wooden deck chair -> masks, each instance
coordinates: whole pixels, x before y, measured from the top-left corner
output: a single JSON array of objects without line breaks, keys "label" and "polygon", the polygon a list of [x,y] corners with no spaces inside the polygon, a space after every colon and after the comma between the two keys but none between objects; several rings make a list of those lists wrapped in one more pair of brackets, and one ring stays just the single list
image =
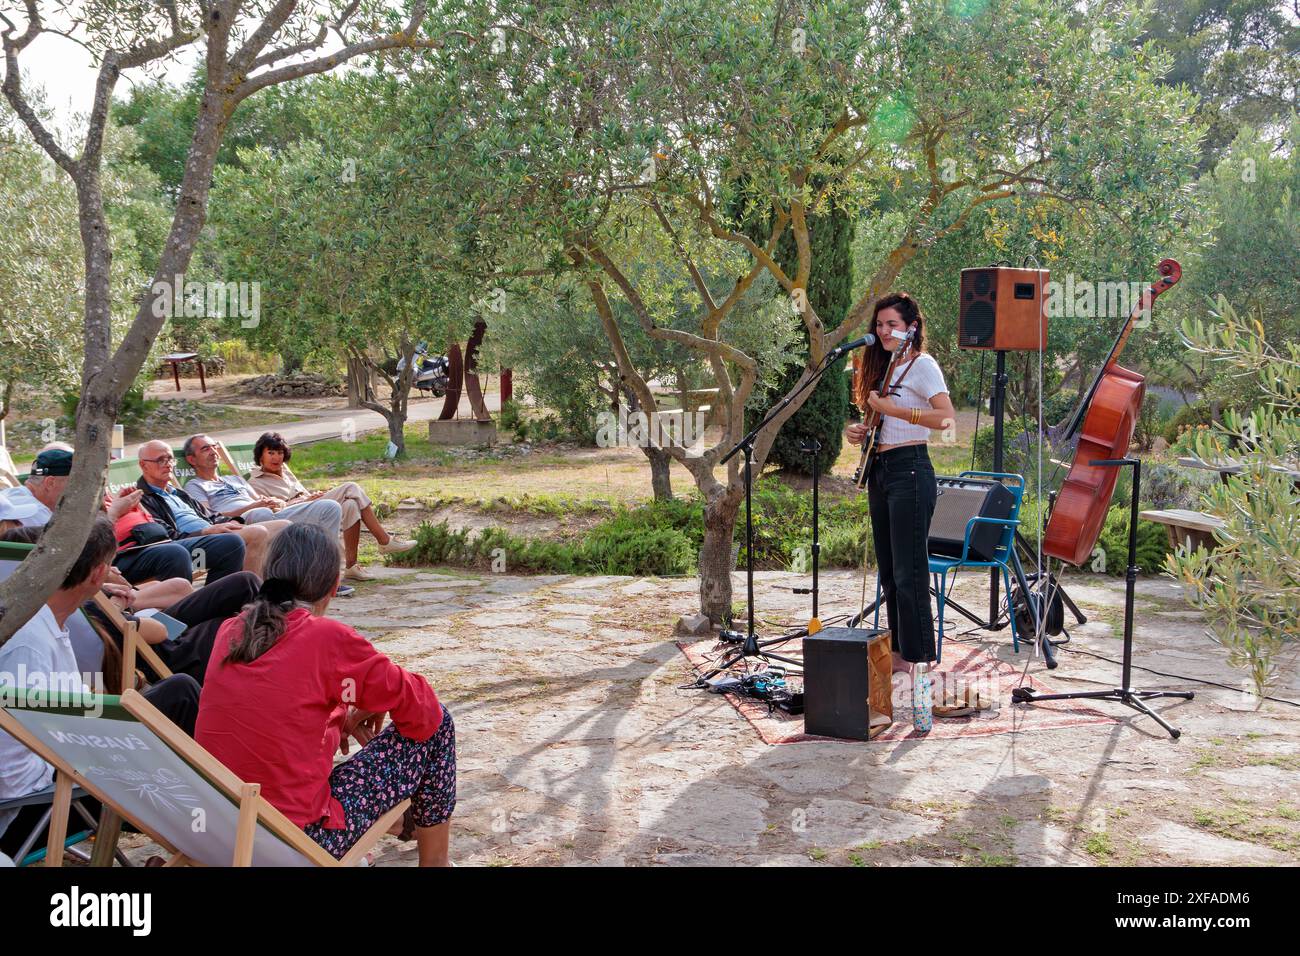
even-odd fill
[{"label": "wooden deck chair", "polygon": [[335,859],[260,795],[260,785],[241,780],[132,689],[118,697],[89,695],[55,698],[33,692],[9,691],[0,700],[0,727],[55,767],[55,802],[45,865],[61,866],[68,808],[74,786],[80,786],[171,854],[166,865],[255,866],[354,866],[385,832],[399,820],[410,802],[404,800],[381,817],[339,861]]},{"label": "wooden deck chair", "polygon": [[[93,598],[94,604],[105,616],[121,636],[122,660],[119,693],[134,688],[136,684],[137,659],[141,659],[150,667],[160,680],[172,676],[172,672],[149,643],[140,636],[137,622],[127,618],[104,592],[100,591]],[[100,633],[106,640],[114,640],[114,635]],[[92,618],[91,622],[98,632],[101,628]]]},{"label": "wooden deck chair", "polygon": [[[28,806],[47,806],[39,821],[33,826],[13,857],[16,866],[23,867],[43,862],[47,855],[48,847],[34,848],[38,835],[45,830],[52,817],[56,787],[52,785],[42,790],[20,797],[0,800],[0,810],[19,809]],[[95,857],[79,848],[79,844],[97,835],[101,825],[83,804],[81,799],[89,795],[81,787],[74,787],[71,796],[71,807],[81,819],[85,827],[66,837],[64,841],[65,853],[89,864]],[[116,851],[116,858],[124,866],[131,866],[130,862],[120,851]]]},{"label": "wooden deck chair", "polygon": [[215,439],[214,443],[217,454],[219,458],[232,475],[239,477],[243,477],[240,470],[229,450],[223,441]]}]

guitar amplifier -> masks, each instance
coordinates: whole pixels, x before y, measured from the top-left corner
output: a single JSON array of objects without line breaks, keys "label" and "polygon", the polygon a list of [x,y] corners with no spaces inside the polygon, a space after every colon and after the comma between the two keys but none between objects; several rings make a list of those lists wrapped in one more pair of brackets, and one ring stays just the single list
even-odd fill
[{"label": "guitar amplifier", "polygon": [[806,734],[861,740],[870,739],[890,723],[892,717],[890,641],[887,629],[830,627],[803,638],[804,693],[804,721]]},{"label": "guitar amplifier", "polygon": [[[999,519],[1010,518],[1015,499],[1013,494],[1001,481],[971,478],[937,477],[938,497],[929,532],[928,549],[930,554],[954,558],[961,558],[966,527],[970,519],[976,516]],[[968,557],[980,561],[991,561],[1006,527],[1002,525],[979,523],[972,528]]]}]

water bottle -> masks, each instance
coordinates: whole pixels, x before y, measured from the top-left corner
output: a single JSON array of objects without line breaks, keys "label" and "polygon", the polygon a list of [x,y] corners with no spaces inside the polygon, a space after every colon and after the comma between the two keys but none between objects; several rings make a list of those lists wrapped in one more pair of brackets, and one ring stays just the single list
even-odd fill
[{"label": "water bottle", "polygon": [[917,663],[914,667],[913,676],[912,699],[913,727],[917,733],[928,733],[932,728],[933,719],[932,710],[932,684],[928,664],[924,663]]}]

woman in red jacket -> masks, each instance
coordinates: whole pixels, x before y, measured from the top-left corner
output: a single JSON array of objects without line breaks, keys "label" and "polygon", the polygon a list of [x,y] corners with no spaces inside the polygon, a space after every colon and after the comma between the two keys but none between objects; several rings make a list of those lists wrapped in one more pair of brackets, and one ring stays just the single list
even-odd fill
[{"label": "woman in red jacket", "polygon": [[[412,800],[401,836],[417,840],[420,866],[448,866],[449,819],[455,806],[455,745],[453,720],[424,679],[393,664],[353,628],[324,616],[339,579],[340,555],[337,543],[315,526],[295,524],[274,539],[264,565],[265,580],[255,600],[219,629],[206,673],[195,733],[196,740],[242,779],[260,783],[262,795],[337,859],[387,811],[408,797]],[[337,749],[347,754],[349,736],[364,744],[356,755],[335,767],[332,760]],[[393,721],[380,731],[386,713]]]}]

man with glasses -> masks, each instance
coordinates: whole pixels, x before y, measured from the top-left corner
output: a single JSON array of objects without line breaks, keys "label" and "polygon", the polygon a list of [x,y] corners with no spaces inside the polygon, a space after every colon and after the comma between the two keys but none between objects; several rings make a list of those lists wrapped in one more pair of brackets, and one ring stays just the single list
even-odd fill
[{"label": "man with glasses", "polygon": [[[263,558],[272,537],[290,523],[286,521],[273,520],[250,526],[237,519],[229,520],[210,511],[183,491],[173,486],[175,459],[167,443],[155,440],[141,445],[137,453],[141,474],[136,486],[143,492],[139,506],[166,531],[167,537],[187,547],[197,566],[207,568],[209,583],[236,571],[245,570],[260,574]],[[119,557],[118,566],[128,578],[132,577]],[[150,548],[140,553],[146,556]]]},{"label": "man with glasses", "polygon": [[292,523],[315,524],[334,539],[339,536],[343,507],[336,501],[324,498],[291,505],[277,498],[260,495],[239,475],[219,475],[220,459],[216,443],[208,436],[200,434],[188,437],[182,451],[185,460],[194,470],[196,476],[185,483],[184,491],[194,500],[226,518],[242,518],[246,523],[256,524],[275,519],[287,520]]}]

